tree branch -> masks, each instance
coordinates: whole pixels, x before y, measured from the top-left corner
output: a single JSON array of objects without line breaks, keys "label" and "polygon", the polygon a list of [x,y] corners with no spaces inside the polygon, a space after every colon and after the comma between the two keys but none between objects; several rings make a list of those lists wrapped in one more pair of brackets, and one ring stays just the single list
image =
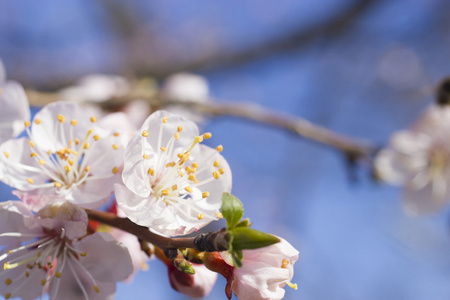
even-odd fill
[{"label": "tree branch", "polygon": [[[142,99],[148,102],[151,107],[158,109],[172,105],[176,105],[183,106],[193,111],[214,117],[225,116],[230,116],[240,118],[262,124],[276,127],[284,129],[294,134],[316,142],[339,150],[344,153],[349,160],[353,161],[361,159],[371,161],[378,148],[370,143],[359,139],[334,132],[328,129],[310,122],[300,117],[267,109],[255,104],[246,104],[235,102],[227,102],[225,103],[216,101],[196,102],[187,102],[164,98],[153,90],[143,90],[137,87],[124,97],[111,99],[107,102],[99,103],[102,107],[110,111],[115,111],[119,110],[127,103],[135,99]],[[27,94],[30,101],[31,105],[42,106],[60,99],[58,93],[44,93],[31,90],[27,90]]]}]

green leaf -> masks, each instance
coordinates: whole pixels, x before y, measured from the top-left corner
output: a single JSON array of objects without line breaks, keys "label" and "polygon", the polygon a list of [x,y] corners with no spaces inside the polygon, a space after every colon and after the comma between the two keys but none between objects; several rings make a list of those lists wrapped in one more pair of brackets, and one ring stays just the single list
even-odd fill
[{"label": "green leaf", "polygon": [[235,227],[250,227],[252,225],[249,218],[247,218],[241,221],[237,224],[236,223]]},{"label": "green leaf", "polygon": [[223,215],[227,222],[227,227],[229,228],[233,228],[241,219],[243,215],[243,205],[239,199],[232,195],[228,193],[223,193],[222,200],[223,201],[221,209]]},{"label": "green leaf", "polygon": [[255,249],[265,247],[276,243],[280,241],[278,238],[272,235],[256,230],[246,227],[237,227],[228,231],[232,237],[231,242],[233,251],[236,251],[246,249]]}]

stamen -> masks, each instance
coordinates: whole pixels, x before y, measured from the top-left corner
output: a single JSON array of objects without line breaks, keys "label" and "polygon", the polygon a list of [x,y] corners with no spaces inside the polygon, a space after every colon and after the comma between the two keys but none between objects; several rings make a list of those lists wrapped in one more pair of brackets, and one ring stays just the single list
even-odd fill
[{"label": "stamen", "polygon": [[164,197],[165,196],[169,195],[169,190],[167,189],[165,189],[161,191],[161,193]]},{"label": "stamen", "polygon": [[41,285],[44,286],[45,286],[45,285],[47,281],[46,279],[42,279],[41,281]]},{"label": "stamen", "polygon": [[57,278],[61,278],[62,274],[58,271],[55,272],[55,277]]},{"label": "stamen", "polygon": [[207,198],[210,194],[210,193],[206,191],[202,193],[202,198]]},{"label": "stamen", "polygon": [[27,119],[24,123],[24,126],[28,128],[29,127],[31,126],[31,122],[28,120]]},{"label": "stamen", "polygon": [[76,119],[72,119],[71,121],[71,125],[74,126],[78,125],[77,124],[77,120]]},{"label": "stamen", "polygon": [[173,190],[171,191],[176,191],[178,187],[177,187],[176,183],[175,185],[173,185],[171,189]]},{"label": "stamen", "polygon": [[183,129],[182,125],[179,125],[177,129],[177,132],[181,132]]},{"label": "stamen", "polygon": [[212,137],[212,134],[209,132],[207,132],[203,134],[203,138],[206,139],[208,139]]},{"label": "stamen", "polygon": [[215,179],[219,179],[220,177],[220,176],[219,172],[215,171],[213,172],[213,176]]},{"label": "stamen", "polygon": [[120,136],[120,133],[119,132],[116,132],[112,135],[116,137]]},{"label": "stamen", "polygon": [[33,179],[29,178],[26,179],[26,180],[28,183],[33,184],[34,183]]},{"label": "stamen", "polygon": [[58,114],[57,117],[57,119],[61,124],[65,122],[65,118],[62,114]]},{"label": "stamen", "polygon": [[165,147],[160,147],[161,151],[166,152],[168,149]]},{"label": "stamen", "polygon": [[8,158],[10,157],[10,154],[8,152],[4,152],[5,157]]},{"label": "stamen", "polygon": [[35,143],[33,141],[29,140],[29,144],[32,148],[35,147]]},{"label": "stamen", "polygon": [[154,175],[154,170],[151,168],[148,169],[148,174],[152,176]]},{"label": "stamen", "polygon": [[114,150],[117,150],[119,148],[117,144],[113,144],[112,146]]},{"label": "stamen", "polygon": [[147,160],[149,159],[149,155],[147,154],[143,154],[143,158]]},{"label": "stamen", "polygon": [[221,175],[223,175],[225,171],[224,168],[221,168],[218,170]]},{"label": "stamen", "polygon": [[30,157],[36,157],[39,155],[35,152],[32,152],[30,155]]},{"label": "stamen", "polygon": [[291,288],[295,290],[299,289],[298,288],[298,285],[296,284],[294,284],[289,281],[287,281],[286,284]]},{"label": "stamen", "polygon": [[216,216],[220,219],[224,218],[223,217],[223,214],[220,212],[216,212]]},{"label": "stamen", "polygon": [[87,150],[90,146],[90,144],[89,143],[85,143],[83,147],[83,149]]},{"label": "stamen", "polygon": [[95,141],[98,141],[100,138],[100,136],[98,135],[94,135],[93,137]]},{"label": "stamen", "polygon": [[115,167],[112,169],[112,173],[115,174],[118,172],[118,168],[116,167]]},{"label": "stamen", "polygon": [[218,168],[220,166],[220,162],[217,160],[215,160],[213,166],[214,164],[214,167]]},{"label": "stamen", "polygon": [[40,123],[41,125],[41,120],[37,118],[34,120],[35,124],[39,125]]},{"label": "stamen", "polygon": [[163,122],[164,124],[168,122],[168,117],[164,117],[163,120]]},{"label": "stamen", "polygon": [[192,193],[193,191],[193,190],[190,186],[187,186],[184,188],[187,192]]},{"label": "stamen", "polygon": [[6,300],[11,298],[11,293],[6,293],[4,296],[4,297]]},{"label": "stamen", "polygon": [[41,165],[44,165],[46,162],[44,160],[40,160],[37,162]]},{"label": "stamen", "polygon": [[148,131],[146,130],[145,129],[142,133],[143,138],[144,137],[148,137],[149,135]]},{"label": "stamen", "polygon": [[94,116],[93,115],[90,119],[91,122],[94,123],[97,121],[96,117]]},{"label": "stamen", "polygon": [[54,182],[54,186],[58,188],[61,187],[61,183],[57,182]]},{"label": "stamen", "polygon": [[181,133],[177,132],[174,134],[174,137],[177,141],[180,137],[180,134]]},{"label": "stamen", "polygon": [[222,152],[223,151],[223,147],[224,146],[220,145],[216,147],[216,149],[218,152]]},{"label": "stamen", "polygon": [[201,220],[206,216],[202,213],[199,213],[197,216],[198,219]]},{"label": "stamen", "polygon": [[6,283],[4,284],[8,286],[12,283],[12,279],[8,278],[7,278],[4,283]]}]

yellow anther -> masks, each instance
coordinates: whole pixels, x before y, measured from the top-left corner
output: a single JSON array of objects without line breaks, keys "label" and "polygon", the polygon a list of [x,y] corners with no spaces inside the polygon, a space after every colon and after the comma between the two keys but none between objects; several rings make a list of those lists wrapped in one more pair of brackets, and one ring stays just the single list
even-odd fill
[{"label": "yellow anther", "polygon": [[282,262],[281,268],[286,268],[289,264],[289,260],[287,259],[283,259]]},{"label": "yellow anther", "polygon": [[175,140],[178,140],[180,137],[180,133],[178,132],[177,131],[174,135]]},{"label": "yellow anther", "polygon": [[119,132],[116,132],[112,135],[116,137],[120,136],[120,133]]},{"label": "yellow anther", "polygon": [[45,286],[45,285],[47,281],[46,279],[42,279],[41,281],[41,285],[44,286]]},{"label": "yellow anther", "polygon": [[217,171],[219,171],[220,175],[223,175],[225,171],[224,168],[221,168]]},{"label": "yellow anther", "polygon": [[54,186],[57,188],[61,187],[61,183],[57,182],[54,182]]},{"label": "yellow anther", "polygon": [[298,288],[297,284],[294,284],[289,281],[287,281],[286,284],[291,288],[295,290],[299,289]]},{"label": "yellow anther", "polygon": [[179,171],[177,172],[180,177],[183,177],[184,175],[185,174],[181,171]]},{"label": "yellow anther", "polygon": [[5,157],[8,158],[10,157],[10,154],[8,152],[4,152]]},{"label": "yellow anther", "polygon": [[143,138],[144,137],[148,137],[149,135],[148,131],[146,130],[145,129],[142,133]]},{"label": "yellow anther", "polygon": [[182,125],[179,125],[177,128],[177,132],[181,132],[183,129]]},{"label": "yellow anther", "polygon": [[12,279],[8,278],[7,278],[4,283],[6,283],[4,284],[8,286],[12,283]]},{"label": "yellow anther", "polygon": [[223,151],[223,147],[224,146],[220,145],[216,147],[216,149],[218,152],[222,152]]},{"label": "yellow anther", "polygon": [[38,252],[37,255],[37,257],[40,257],[42,253],[40,252]]},{"label": "yellow anther", "polygon": [[196,178],[195,174],[189,174],[188,179],[188,180],[193,181],[197,180],[196,179]]},{"label": "yellow anther", "polygon": [[152,176],[154,175],[154,169],[150,168],[149,168],[147,173]]},{"label": "yellow anther", "polygon": [[112,146],[114,150],[116,150],[120,147],[116,144],[113,144]]},{"label": "yellow anther", "polygon": [[78,145],[79,145],[80,142],[78,138],[75,138],[75,144]]},{"label": "yellow anther", "polygon": [[206,191],[207,192],[203,192],[202,194],[202,198],[206,198],[209,197],[210,193]]},{"label": "yellow anther", "polygon": [[166,168],[173,167],[175,166],[175,162],[171,162],[166,164]]},{"label": "yellow anther", "polygon": [[64,168],[66,172],[70,172],[71,168],[69,165],[66,165]]},{"label": "yellow anther", "polygon": [[4,296],[4,297],[6,300],[11,298],[11,293],[6,293]]},{"label": "yellow anther", "polygon": [[28,278],[30,276],[28,271],[26,272],[25,273],[26,277]]},{"label": "yellow anther", "polygon": [[88,136],[93,133],[93,129],[92,128],[88,130],[87,135]]},{"label": "yellow anther", "polygon": [[77,120],[76,119],[72,119],[71,121],[71,125],[74,126],[78,125],[77,124]]},{"label": "yellow anther", "polygon": [[55,272],[55,277],[57,278],[61,278],[62,274],[58,271]]},{"label": "yellow anther", "polygon": [[118,171],[118,167],[114,166],[116,167],[113,167],[112,172],[114,174],[116,174]]},{"label": "yellow anther", "polygon": [[176,184],[171,187],[172,191],[176,191],[178,187],[177,186]]},{"label": "yellow anther", "polygon": [[93,137],[95,141],[98,141],[100,138],[100,136],[98,135],[94,135]]},{"label": "yellow anther", "polygon": [[224,218],[223,217],[223,214],[220,212],[216,212],[216,216],[220,219]]},{"label": "yellow anther", "polygon": [[33,184],[34,183],[33,179],[29,178],[26,179],[26,180],[28,183]]},{"label": "yellow anther", "polygon": [[163,119],[163,123],[167,123],[168,121],[168,117],[164,117]]},{"label": "yellow anther", "polygon": [[86,251],[79,254],[81,255],[79,256],[86,257],[87,253]]},{"label": "yellow anther", "polygon": [[192,165],[193,168],[198,169],[198,163],[197,162],[193,162]]},{"label": "yellow anther", "polygon": [[25,127],[30,127],[31,126],[31,122],[28,120],[27,119],[24,123]]},{"label": "yellow anther", "polygon": [[86,173],[90,171],[91,167],[92,166],[86,166],[85,171]]},{"label": "yellow anther", "polygon": [[219,179],[220,177],[220,175],[218,171],[214,171],[213,173],[213,177],[216,179]]},{"label": "yellow anther", "polygon": [[209,132],[207,132],[203,134],[203,138],[206,139],[208,139],[212,137],[212,134]]},{"label": "yellow anther", "polygon": [[89,149],[90,145],[90,143],[85,143],[83,146],[83,147],[85,150]]},{"label": "yellow anther", "polygon": [[64,149],[64,151],[66,154],[70,154],[71,152],[71,150],[66,146]]},{"label": "yellow anther", "polygon": [[41,165],[44,165],[46,162],[44,160],[40,160],[37,162]]},{"label": "yellow anther", "polygon": [[199,213],[197,216],[198,220],[202,220],[205,216],[203,213]]},{"label": "yellow anther", "polygon": [[203,137],[201,136],[196,136],[194,142],[197,143],[201,143],[203,141]]},{"label": "yellow anther", "polygon": [[69,146],[73,146],[73,140],[69,140]]},{"label": "yellow anther", "polygon": [[98,286],[96,285],[94,285],[94,289],[96,293],[99,293],[100,291]]},{"label": "yellow anther", "polygon": [[41,125],[41,120],[37,118],[35,119],[34,120],[35,124],[39,125],[40,123]]},{"label": "yellow anther", "polygon": [[49,149],[47,152],[48,155],[51,155],[52,153],[51,149],[50,151]]},{"label": "yellow anther", "polygon": [[58,114],[57,116],[57,120],[61,123],[64,123],[65,122],[65,118],[62,114]]},{"label": "yellow anther", "polygon": [[189,166],[188,166],[185,168],[187,173],[190,174],[195,172],[196,171]]},{"label": "yellow anther", "polygon": [[143,154],[143,158],[147,160],[149,159],[149,155],[147,154]]},{"label": "yellow anther", "polygon": [[193,191],[193,190],[190,186],[187,186],[184,188],[187,192],[192,193]]},{"label": "yellow anther", "polygon": [[169,194],[169,190],[167,189],[165,189],[161,191],[161,193],[162,195],[167,196]]},{"label": "yellow anther", "polygon": [[35,143],[33,141],[29,140],[29,144],[31,147],[35,147]]},{"label": "yellow anther", "polygon": [[160,147],[161,151],[166,152],[168,149],[165,147]]},{"label": "yellow anther", "polygon": [[68,159],[68,164],[71,166],[73,166],[73,162],[74,163],[72,159]]},{"label": "yellow anther", "polygon": [[220,162],[217,160],[215,160],[213,165],[215,165],[213,166],[218,168],[220,166]]},{"label": "yellow anther", "polygon": [[90,117],[90,121],[93,123],[95,123],[97,120],[95,116],[91,116],[93,117]]}]

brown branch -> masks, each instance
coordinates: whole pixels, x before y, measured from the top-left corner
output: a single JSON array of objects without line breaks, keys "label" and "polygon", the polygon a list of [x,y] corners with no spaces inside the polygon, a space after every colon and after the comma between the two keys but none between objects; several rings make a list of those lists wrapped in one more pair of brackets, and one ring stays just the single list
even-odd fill
[{"label": "brown branch", "polygon": [[223,243],[228,237],[225,230],[221,230],[204,234],[200,234],[194,237],[179,237],[175,238],[165,237],[152,232],[146,227],[138,225],[127,218],[122,218],[111,213],[93,210],[86,210],[89,219],[120,229],[136,236],[140,240],[149,242],[155,246],[164,250],[164,251],[172,249],[189,248],[203,252],[204,251],[210,252],[227,250],[226,246],[229,243]]},{"label": "brown branch", "polygon": [[[316,142],[339,150],[343,152],[349,160],[365,159],[370,161],[378,148],[368,142],[334,132],[328,129],[310,122],[300,117],[267,109],[255,104],[249,104],[234,102],[227,102],[225,103],[216,101],[196,102],[191,102],[177,101],[173,99],[165,99],[161,95],[155,94],[155,90],[135,89],[128,95],[124,97],[112,99],[100,104],[106,109],[112,111],[118,110],[131,100],[138,99],[142,99],[147,101],[152,108],[161,108],[172,105],[180,105],[199,113],[215,117],[222,116],[231,116],[253,121],[261,124],[273,126],[284,129],[292,133]],[[32,105],[42,106],[48,103],[59,100],[58,94],[52,93],[44,93],[31,90],[27,90],[28,97]]]}]

